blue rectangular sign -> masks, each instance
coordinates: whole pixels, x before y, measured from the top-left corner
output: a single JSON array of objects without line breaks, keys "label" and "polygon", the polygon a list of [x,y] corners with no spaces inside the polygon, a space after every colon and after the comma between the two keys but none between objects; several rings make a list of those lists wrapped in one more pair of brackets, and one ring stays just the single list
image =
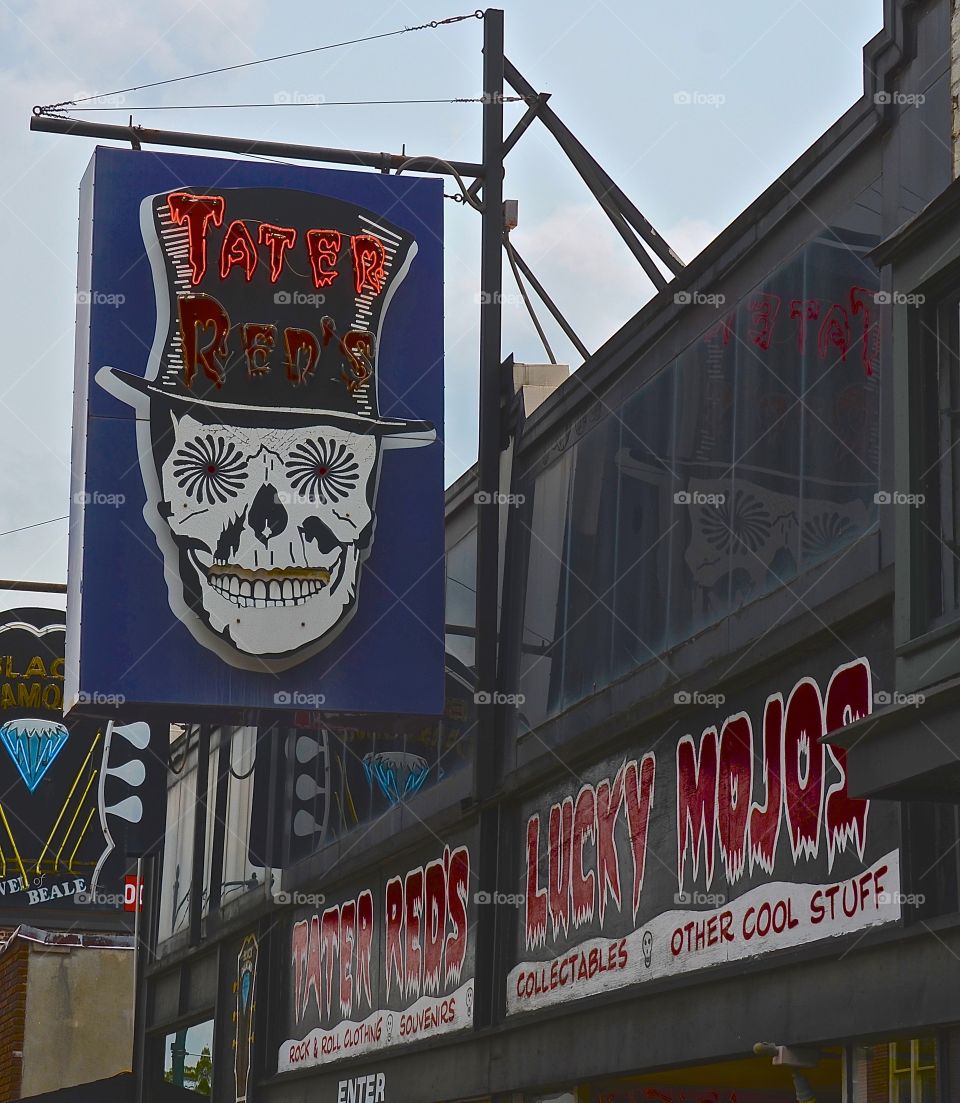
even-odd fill
[{"label": "blue rectangular sign", "polygon": [[97,148],[82,184],[65,706],[95,712],[101,703],[167,707],[186,718],[193,709],[319,709],[331,712],[440,714],[443,701],[443,511],[442,184],[440,180]]}]

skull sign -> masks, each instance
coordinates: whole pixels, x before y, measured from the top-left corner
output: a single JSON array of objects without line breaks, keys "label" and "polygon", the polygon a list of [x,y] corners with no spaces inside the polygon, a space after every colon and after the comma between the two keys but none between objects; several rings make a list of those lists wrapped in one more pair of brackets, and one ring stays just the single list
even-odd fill
[{"label": "skull sign", "polygon": [[262,430],[204,424],[186,413],[175,421],[175,443],[160,473],[164,504],[169,507],[168,523],[181,554],[182,571],[195,574],[197,592],[214,631],[229,634],[238,648],[255,655],[294,650],[305,633],[318,640],[341,622],[356,598],[360,563],[369,550],[373,532],[373,500],[378,453],[376,438],[346,432],[333,426]]},{"label": "skull sign", "polygon": [[[431,424],[379,415],[377,360],[386,308],[417,254],[412,236],[349,203],[324,197],[265,189],[224,189],[219,196],[183,189],[144,199],[141,220],[152,260],[157,296],[157,334],[145,378],[114,368],[101,368],[97,381],[143,414],[137,426],[147,501],[144,514],[164,555],[171,606],[197,639],[235,666],[280,671],[303,661],[333,641],[357,608],[362,564],[372,549],[378,480],[384,449],[429,445],[437,437]],[[264,220],[272,211],[283,211],[285,227]],[[215,263],[218,227],[223,227],[219,263]],[[298,240],[304,243],[306,258],[294,254]]]}]

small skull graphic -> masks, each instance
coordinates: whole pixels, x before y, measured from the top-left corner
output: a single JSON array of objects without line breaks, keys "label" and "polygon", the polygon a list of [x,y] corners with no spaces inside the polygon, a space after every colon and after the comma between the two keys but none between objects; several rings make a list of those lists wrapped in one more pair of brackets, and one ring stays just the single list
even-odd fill
[{"label": "small skull graphic", "polygon": [[311,425],[294,428],[260,428],[204,422],[187,413],[173,418],[174,441],[160,471],[163,513],[177,546],[187,598],[215,631],[248,656],[274,657],[294,654],[329,638],[345,625],[355,606],[361,564],[371,546],[374,524],[373,508],[381,449],[376,434],[357,434],[334,425]]}]

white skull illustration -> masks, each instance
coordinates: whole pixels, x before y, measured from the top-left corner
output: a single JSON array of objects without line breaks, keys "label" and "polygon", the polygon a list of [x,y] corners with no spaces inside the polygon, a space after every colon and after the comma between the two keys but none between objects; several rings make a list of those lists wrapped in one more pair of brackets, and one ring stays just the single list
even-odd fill
[{"label": "white skull illustration", "polygon": [[162,509],[180,552],[182,571],[199,595],[211,628],[250,656],[289,655],[315,643],[343,624],[355,605],[361,563],[373,539],[373,508],[380,454],[378,438],[322,424],[280,429],[207,424],[185,414],[175,419],[175,441],[161,471]]}]

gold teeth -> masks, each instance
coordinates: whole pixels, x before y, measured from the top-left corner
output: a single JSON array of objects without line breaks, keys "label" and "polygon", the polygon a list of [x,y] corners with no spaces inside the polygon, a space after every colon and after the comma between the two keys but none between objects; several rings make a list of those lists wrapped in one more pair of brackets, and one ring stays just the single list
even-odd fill
[{"label": "gold teeth", "polygon": [[233,564],[212,564],[207,573],[209,578],[220,576],[231,576],[251,582],[258,581],[262,582],[292,580],[309,581],[320,581],[327,585],[330,580],[330,572],[322,568],[267,568],[254,570]]},{"label": "gold teeth", "polygon": [[323,591],[329,584],[329,572],[321,570],[311,571],[311,577],[296,576],[280,573],[271,576],[270,572],[246,572],[246,578],[238,572],[208,572],[208,583],[224,598],[241,608],[262,608],[300,605]]}]

